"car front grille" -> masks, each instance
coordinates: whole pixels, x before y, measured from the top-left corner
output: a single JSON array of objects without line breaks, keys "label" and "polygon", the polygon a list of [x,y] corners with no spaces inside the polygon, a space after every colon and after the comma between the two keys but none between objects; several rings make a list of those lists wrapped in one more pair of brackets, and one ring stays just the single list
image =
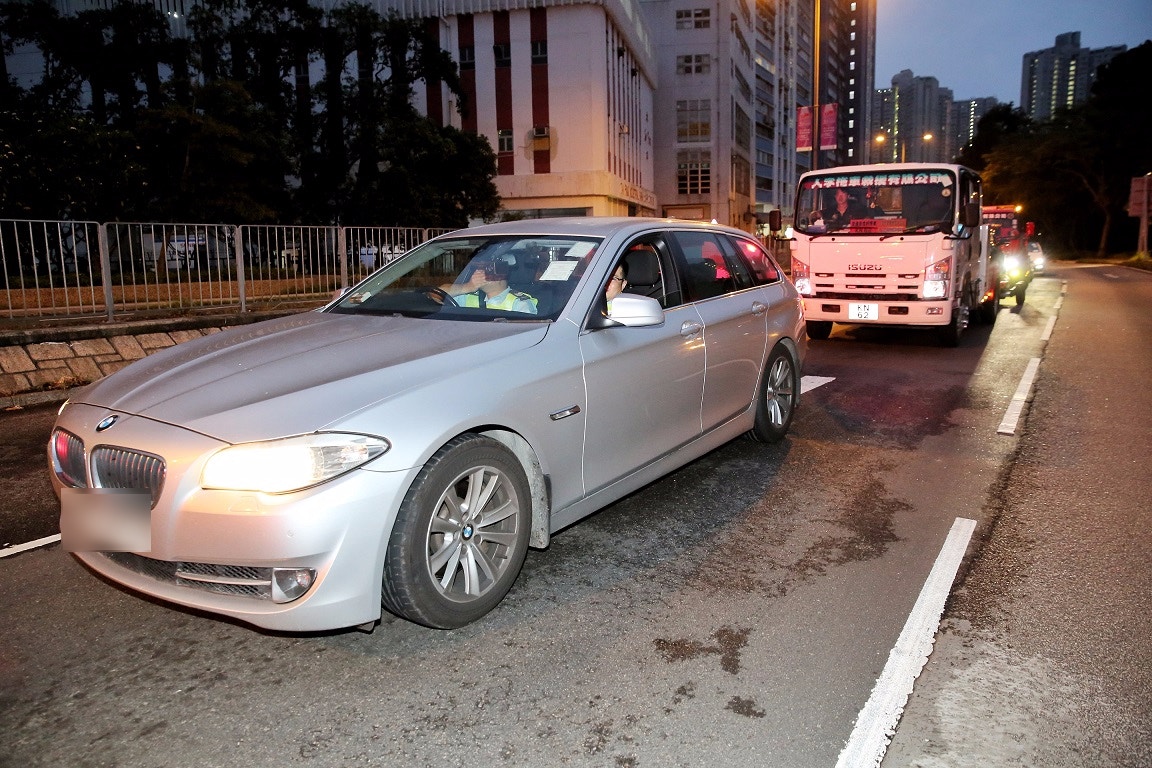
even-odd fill
[{"label": "car front grille", "polygon": [[150,491],[152,506],[156,504],[163,486],[166,470],[165,463],[162,458],[149,454],[113,446],[99,446],[92,451],[91,460],[94,486],[106,488],[144,490]]},{"label": "car front grille", "polygon": [[268,567],[255,567],[158,560],[127,552],[102,552],[103,556],[115,563],[136,573],[160,582],[216,593],[267,600],[272,599],[272,569]]}]

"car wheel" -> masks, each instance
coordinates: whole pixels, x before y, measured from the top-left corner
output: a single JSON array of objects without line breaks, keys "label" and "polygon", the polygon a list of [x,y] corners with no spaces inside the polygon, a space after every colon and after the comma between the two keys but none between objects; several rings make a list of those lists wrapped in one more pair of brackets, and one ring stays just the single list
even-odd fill
[{"label": "car wheel", "polygon": [[1014,290],[1015,302],[1019,307],[1025,303],[1026,291],[1026,286],[1022,283]]},{"label": "car wheel", "polygon": [[782,440],[788,431],[798,404],[800,386],[799,373],[789,349],[777,344],[768,359],[758,394],[754,424],[748,434],[756,441],[773,443]]},{"label": "car wheel", "polygon": [[463,626],[485,615],[501,601],[519,574],[526,555],[530,532],[531,500],[528,481],[518,459],[501,443],[480,435],[462,435],[445,444],[422,468],[400,507],[388,544],[382,583],[382,606],[402,617],[433,628],[449,629]]},{"label": "car wheel", "polygon": [[808,321],[806,324],[806,331],[809,338],[816,340],[825,340],[829,338],[832,330],[833,323],[829,321]]}]

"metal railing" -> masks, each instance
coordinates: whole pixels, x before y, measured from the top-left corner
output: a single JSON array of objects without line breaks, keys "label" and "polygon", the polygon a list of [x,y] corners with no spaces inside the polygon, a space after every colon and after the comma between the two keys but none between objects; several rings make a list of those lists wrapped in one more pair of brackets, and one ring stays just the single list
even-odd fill
[{"label": "metal railing", "polygon": [[243,313],[257,305],[319,304],[420,243],[451,230],[421,228],[325,226],[246,225],[20,220],[0,220],[0,270],[4,276],[0,311],[7,320],[98,317],[110,320],[116,315],[183,311],[214,307]]}]

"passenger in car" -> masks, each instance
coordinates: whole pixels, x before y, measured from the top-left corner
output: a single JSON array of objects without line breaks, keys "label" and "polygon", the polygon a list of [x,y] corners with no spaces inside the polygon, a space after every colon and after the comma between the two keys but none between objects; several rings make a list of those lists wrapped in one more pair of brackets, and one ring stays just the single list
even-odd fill
[{"label": "passenger in car", "polygon": [[621,261],[616,267],[606,287],[605,292],[607,312],[611,313],[613,299],[623,291],[627,286],[627,262]]}]

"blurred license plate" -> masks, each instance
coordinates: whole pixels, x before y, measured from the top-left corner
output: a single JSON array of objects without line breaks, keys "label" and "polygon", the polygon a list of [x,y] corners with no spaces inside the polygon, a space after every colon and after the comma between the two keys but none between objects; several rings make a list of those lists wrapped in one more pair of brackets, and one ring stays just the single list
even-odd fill
[{"label": "blurred license plate", "polygon": [[879,305],[874,303],[848,303],[848,316],[849,320],[878,320],[879,316]]},{"label": "blurred license plate", "polygon": [[65,551],[115,551],[146,552],[151,550],[150,509],[151,498],[149,493],[129,490],[93,488],[66,488],[61,489],[61,511],[60,524],[62,544]]}]

